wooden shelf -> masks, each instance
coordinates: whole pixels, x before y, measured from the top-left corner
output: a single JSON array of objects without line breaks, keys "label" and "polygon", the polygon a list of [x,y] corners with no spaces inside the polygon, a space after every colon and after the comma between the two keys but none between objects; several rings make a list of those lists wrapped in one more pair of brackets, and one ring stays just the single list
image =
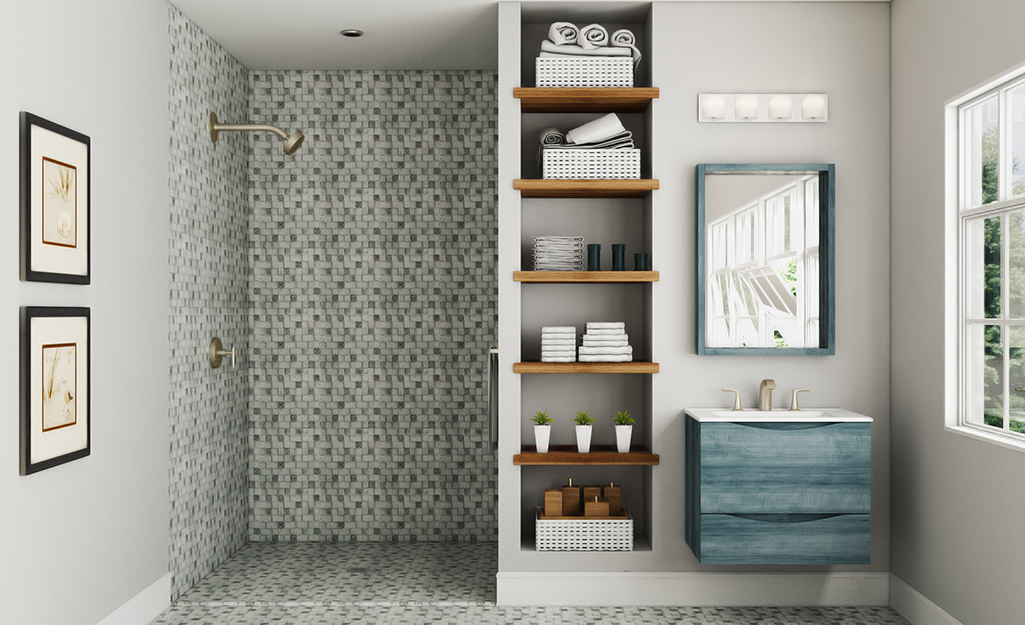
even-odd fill
[{"label": "wooden shelf", "polygon": [[648,362],[627,362],[617,363],[589,362],[559,363],[537,362],[520,362],[513,365],[514,373],[529,374],[567,374],[571,373],[584,374],[653,374],[659,372],[659,364]]},{"label": "wooden shelf", "polygon": [[515,282],[532,283],[649,283],[659,281],[659,272],[655,271],[515,271],[513,278]]},{"label": "wooden shelf", "polygon": [[647,196],[651,191],[659,189],[659,180],[655,179],[515,179],[513,185],[515,190],[520,190],[522,198],[638,198]]},{"label": "wooden shelf", "polygon": [[567,446],[551,445],[547,454],[537,453],[535,446],[523,446],[521,453],[513,456],[513,464],[523,466],[580,466],[584,465],[599,466],[655,466],[659,464],[659,455],[640,447],[631,449],[630,453],[624,454],[617,453],[615,446],[592,445],[590,453],[581,454],[576,451],[576,446]]},{"label": "wooden shelf", "polygon": [[644,112],[652,100],[659,98],[659,88],[514,88],[513,95],[521,101],[521,111],[525,113],[577,112],[629,113]]}]

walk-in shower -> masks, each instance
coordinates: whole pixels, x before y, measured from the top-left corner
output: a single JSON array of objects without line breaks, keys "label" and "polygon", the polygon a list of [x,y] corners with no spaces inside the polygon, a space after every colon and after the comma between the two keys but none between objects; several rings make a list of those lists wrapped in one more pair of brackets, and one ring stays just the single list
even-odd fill
[{"label": "walk-in shower", "polygon": [[268,131],[276,134],[286,141],[284,148],[284,154],[289,155],[294,154],[302,144],[305,138],[301,132],[297,131],[289,135],[282,129],[272,124],[219,124],[216,112],[210,112],[210,135],[213,142],[217,143],[219,132],[226,131]]}]

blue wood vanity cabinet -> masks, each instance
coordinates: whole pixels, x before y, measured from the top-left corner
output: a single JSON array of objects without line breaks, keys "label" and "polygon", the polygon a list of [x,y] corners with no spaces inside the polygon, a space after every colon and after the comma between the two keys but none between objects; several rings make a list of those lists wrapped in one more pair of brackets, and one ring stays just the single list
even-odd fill
[{"label": "blue wood vanity cabinet", "polygon": [[787,415],[786,411],[745,416],[725,410],[687,410],[686,416],[686,542],[702,564],[868,564],[870,560],[870,418],[843,410],[817,411]]}]

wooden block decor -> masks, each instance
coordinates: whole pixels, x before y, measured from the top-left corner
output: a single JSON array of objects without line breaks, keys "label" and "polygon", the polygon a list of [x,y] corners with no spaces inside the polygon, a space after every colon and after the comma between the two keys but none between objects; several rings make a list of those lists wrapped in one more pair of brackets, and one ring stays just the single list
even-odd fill
[{"label": "wooden block decor", "polygon": [[584,505],[584,516],[587,518],[608,518],[610,515],[608,502],[595,497],[593,500],[585,500]]},{"label": "wooden block decor", "polygon": [[562,487],[563,516],[571,517],[580,515],[581,510],[580,503],[581,492],[579,486],[573,486],[573,478],[569,478],[569,484]]},{"label": "wooden block decor", "polygon": [[591,486],[583,486],[582,491],[583,502],[592,501],[596,499],[601,499],[601,487],[596,485]]},{"label": "wooden block decor", "polygon": [[604,487],[604,499],[609,503],[609,514],[612,516],[619,516],[621,513],[621,487],[610,483],[610,484]]},{"label": "wooden block decor", "polygon": [[546,489],[544,495],[544,515],[550,517],[562,516],[563,512],[563,494],[561,489]]}]

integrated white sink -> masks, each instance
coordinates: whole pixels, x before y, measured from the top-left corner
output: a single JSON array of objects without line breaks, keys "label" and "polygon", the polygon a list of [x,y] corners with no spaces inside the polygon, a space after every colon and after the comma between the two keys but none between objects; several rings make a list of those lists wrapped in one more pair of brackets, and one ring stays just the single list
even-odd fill
[{"label": "integrated white sink", "polygon": [[843,409],[835,408],[792,411],[781,409],[769,411],[751,410],[736,411],[719,408],[685,408],[685,413],[700,422],[860,422],[872,422],[873,418]]}]

